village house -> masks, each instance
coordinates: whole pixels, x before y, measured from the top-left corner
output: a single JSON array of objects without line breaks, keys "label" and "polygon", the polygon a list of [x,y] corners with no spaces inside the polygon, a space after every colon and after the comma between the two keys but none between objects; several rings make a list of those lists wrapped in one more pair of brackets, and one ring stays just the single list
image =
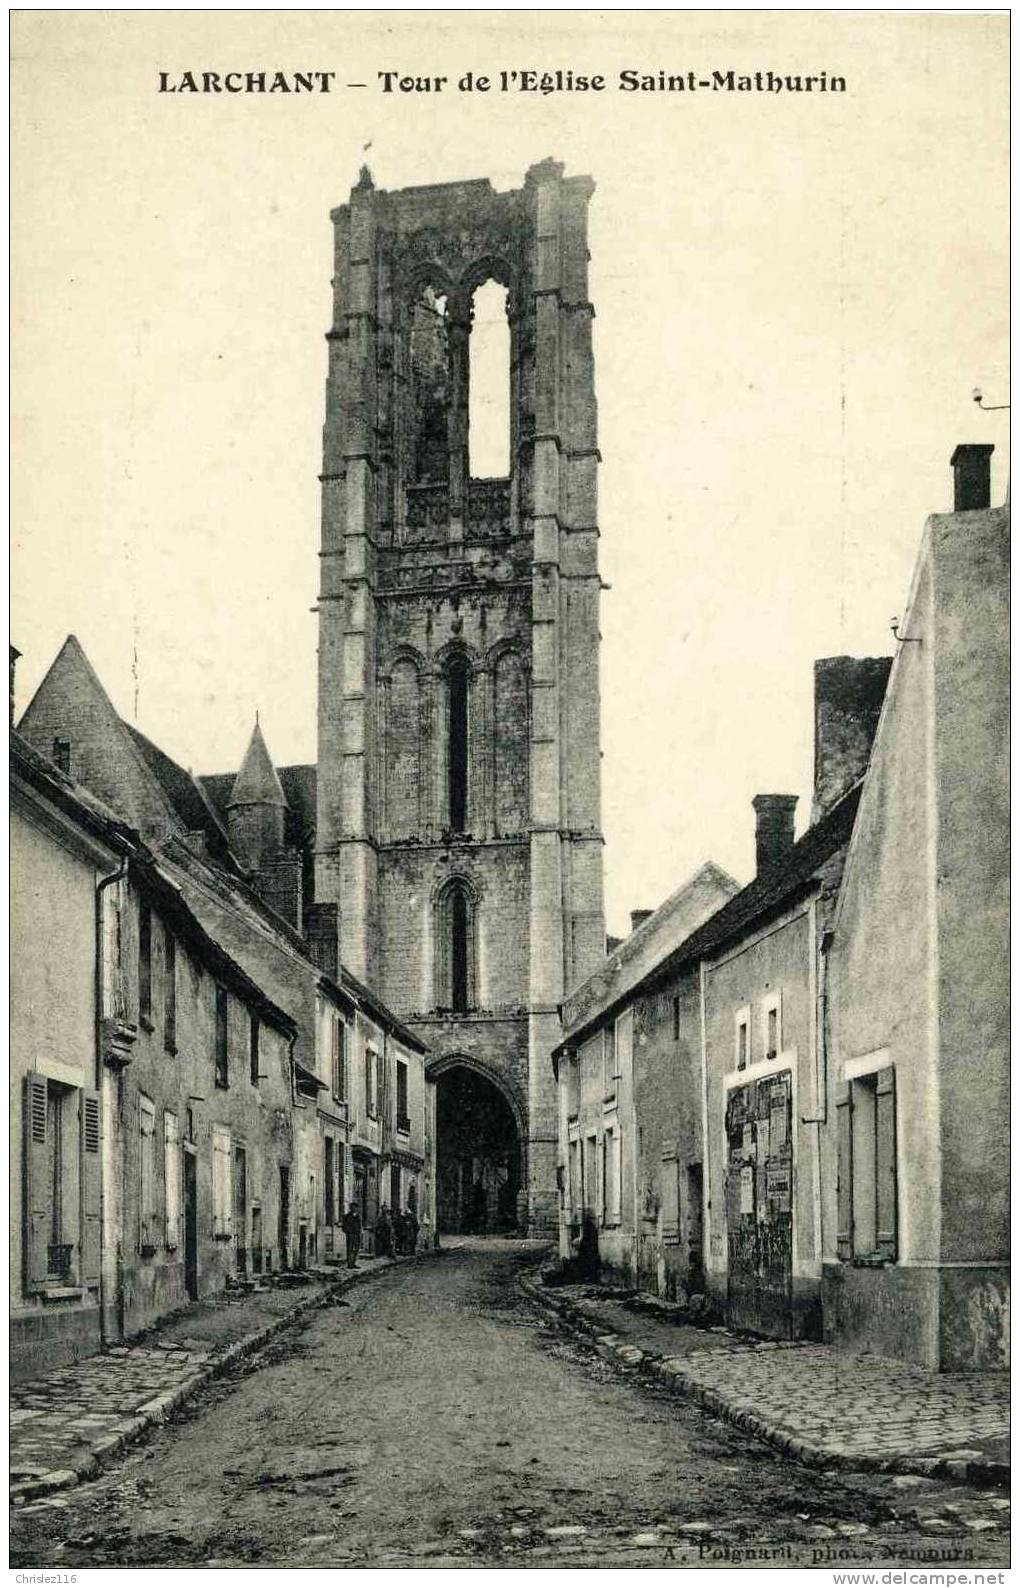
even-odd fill
[{"label": "village house", "polygon": [[[988,446],[956,449],[956,512],[929,520],[892,658],[830,658],[815,663],[815,792],[808,829],[795,841],[793,795],[756,796],[756,878],[670,946],[659,933],[644,960],[614,950],[602,971],[563,1003],[564,1037],[553,1055],[560,1100],[561,1253],[574,1252],[586,1213],[596,1220],[603,1274],[682,1301],[701,1293],[732,1327],[772,1338],[823,1338],[852,1351],[874,1351],[940,1369],[999,1367],[1007,1360],[1008,1277],[1007,887],[1001,859],[1007,850],[1008,510],[989,508]],[[639,947],[655,916],[626,941]]]},{"label": "village house", "polygon": [[9,1260],[11,1373],[21,1377],[100,1348],[101,1172],[97,1062],[97,889],[122,866],[127,847],[115,820],[95,802],[78,798],[69,782],[12,733],[10,751],[11,933],[10,1130]]},{"label": "village house", "polygon": [[[814,1104],[818,1055],[818,953],[831,911],[888,671],[888,658],[820,660],[815,667],[815,819],[799,842],[794,839],[795,796],[762,794],[755,798],[757,876],[744,890],[710,864],[609,955],[605,969],[563,1003],[564,1037],[554,1056],[560,1087],[564,1214],[561,1250],[567,1256],[580,1234],[577,1208],[597,1213],[600,1260],[606,1273],[680,1302],[700,1293],[734,1326],[786,1338],[820,1333],[821,1258],[817,1235],[819,1149]],[[616,1128],[623,1103],[623,1160],[617,1169]]]},{"label": "village house", "polygon": [[[649,1251],[646,1221],[658,1174],[650,1180],[646,1168],[669,1139],[675,1159],[688,1125],[697,1138],[684,1141],[684,1159],[700,1159],[700,1116],[696,1128],[687,1102],[699,1077],[681,1061],[678,1068],[672,1047],[650,1064],[645,1049],[650,1021],[643,990],[648,974],[738,890],[736,882],[710,862],[672,895],[657,911],[633,911],[631,935],[613,944],[601,968],[566,999],[561,1010],[565,1036],[553,1053],[559,1108],[559,1150],[560,1254],[567,1259],[578,1246],[586,1216],[597,1224],[600,1258],[607,1275],[632,1284],[655,1278],[652,1288],[667,1289],[657,1283],[659,1253]],[[663,1238],[669,1242],[677,1231],[669,1228]],[[672,1250],[664,1265],[673,1272]]]},{"label": "village house", "polygon": [[[335,907],[304,903],[301,822],[289,805],[257,724],[223,818],[211,793],[118,715],[73,636],[50,668],[19,725],[24,755],[100,828],[97,864],[116,876],[101,890],[101,906],[90,903],[90,928],[75,947],[95,985],[88,1008],[91,1080],[98,1097],[103,1208],[101,1317],[78,1325],[93,1342],[134,1332],[189,1298],[219,1289],[231,1278],[321,1262],[341,1249],[340,1222],[362,1174],[377,1190],[364,1204],[374,1215],[384,1163],[391,1190],[434,1215],[434,1087],[424,1079],[426,1047],[338,962]],[[58,1056],[81,1046],[41,1030],[61,1007],[58,958],[47,998],[15,996],[20,1019],[41,1024],[21,1050]]]},{"label": "village house", "polygon": [[938,1369],[969,1370],[1007,1365],[1009,1289],[1009,1061],[1008,890],[1009,510],[989,508],[989,445],[957,447],[955,512],[928,520],[897,634],[897,650],[848,854],[825,967],[829,1027],[827,1057],[815,1111],[822,1116],[823,1305],[826,1340],[852,1351],[876,1351]]}]

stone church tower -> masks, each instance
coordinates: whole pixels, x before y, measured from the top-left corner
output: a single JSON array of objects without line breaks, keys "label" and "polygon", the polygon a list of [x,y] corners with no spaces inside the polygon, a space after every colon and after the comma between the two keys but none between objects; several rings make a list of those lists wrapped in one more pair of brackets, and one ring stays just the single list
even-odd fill
[{"label": "stone church tower", "polygon": [[[315,895],[318,907],[336,905],[342,959],[429,1043],[438,1089],[441,1227],[492,1229],[526,1223],[534,1231],[555,1228],[556,1116],[550,1054],[559,1034],[558,1002],[604,958],[598,678],[597,451],[586,211],[594,183],[549,160],[530,169],[520,190],[496,193],[487,179],[381,192],[364,169],[348,203],[334,211],[334,313],[330,331],[323,462]],[[473,303],[477,290],[491,280],[505,290],[509,337],[509,477],[471,478],[468,425]]]}]

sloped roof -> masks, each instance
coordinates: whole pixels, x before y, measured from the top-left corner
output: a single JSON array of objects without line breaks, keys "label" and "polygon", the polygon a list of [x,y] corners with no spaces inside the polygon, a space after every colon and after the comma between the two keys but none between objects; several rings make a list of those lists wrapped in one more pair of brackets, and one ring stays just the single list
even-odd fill
[{"label": "sloped roof", "polygon": [[187,831],[204,831],[214,853],[219,855],[229,847],[228,833],[221,819],[198,780],[132,725],[121,719],[124,726],[159,782]]},{"label": "sloped roof", "polygon": [[[647,990],[722,948],[794,902],[797,897],[816,882],[820,872],[850,840],[863,785],[863,778],[791,847],[781,867],[755,878],[636,982],[569,1031],[569,1045],[574,1046],[599,1027],[639,991]],[[553,1050],[556,1058],[567,1045],[567,1038]]]},{"label": "sloped roof", "polygon": [[247,748],[228,800],[228,807],[240,805],[268,805],[285,808],[287,800],[271,758],[257,718]]},{"label": "sloped roof", "polygon": [[65,775],[14,730],[10,734],[10,772],[23,778],[65,812],[109,843],[112,849],[127,856],[132,870],[192,952],[214,973],[257,1010],[262,1017],[289,1037],[297,1036],[297,1024],[208,932],[190,905],[181,887],[166,871],[142,836],[82,785]]},{"label": "sloped roof", "polygon": [[[301,848],[314,836],[316,820],[317,767],[313,764],[298,764],[276,768],[285,799],[285,838],[287,843]],[[196,781],[222,823],[226,823],[228,810],[237,774],[229,772],[217,774],[199,774]]]},{"label": "sloped roof", "polygon": [[739,884],[714,862],[708,861],[682,884],[624,940],[614,947],[591,975],[564,998],[561,1007],[561,1018],[568,1029],[580,1020],[586,1020],[601,1005],[617,1001],[644,978],[665,956],[739,891]]}]

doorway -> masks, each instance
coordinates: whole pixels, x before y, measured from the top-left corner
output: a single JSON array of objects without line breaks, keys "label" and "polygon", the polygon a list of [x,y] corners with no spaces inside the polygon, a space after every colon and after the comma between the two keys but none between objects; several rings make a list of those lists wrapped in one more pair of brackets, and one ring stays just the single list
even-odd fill
[{"label": "doorway", "polygon": [[183,1155],[184,1227],[184,1252],[185,1288],[188,1298],[193,1301],[198,1299],[198,1217],[196,1155],[185,1148]]},{"label": "doorway", "polygon": [[245,1277],[247,1269],[247,1196],[246,1173],[246,1153],[243,1147],[237,1146],[235,1150],[233,1187],[234,1191],[234,1223],[236,1250],[236,1267],[239,1277]]},{"label": "doorway", "polygon": [[284,1269],[288,1268],[289,1245],[290,1191],[290,1166],[280,1166],[280,1179],[278,1221],[278,1240],[279,1268]]},{"label": "doorway", "polygon": [[775,1338],[792,1338],[792,1188],[791,1077],[788,1070],[732,1090],[727,1105],[728,1170],[726,1188],[728,1251],[727,1321],[731,1326]]},{"label": "doorway", "polygon": [[503,1091],[476,1070],[454,1063],[438,1076],[437,1101],[438,1219],[441,1232],[490,1234],[509,1233],[517,1227],[517,1203],[522,1181],[521,1143],[514,1115]]}]

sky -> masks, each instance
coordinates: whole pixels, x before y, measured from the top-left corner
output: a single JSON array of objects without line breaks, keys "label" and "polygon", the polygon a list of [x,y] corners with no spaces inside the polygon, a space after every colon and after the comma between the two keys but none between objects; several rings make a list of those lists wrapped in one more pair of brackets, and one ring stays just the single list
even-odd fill
[{"label": "sky", "polygon": [[[119,710],[184,764],[205,773],[238,766],[257,710],[276,762],[314,761],[320,448],[331,290],[331,208],[345,200],[364,160],[383,189],[486,176],[498,190],[520,186],[528,166],[550,155],[595,179],[589,234],[600,442],[602,751],[607,929],[619,935],[632,908],[653,908],[709,857],[745,882],[753,872],[753,795],[799,793],[799,831],[810,809],[813,659],[888,653],[927,515],[951,508],[950,456],[957,442],[994,442],[994,499],[1007,490],[1007,414],[981,412],[971,394],[1007,403],[1007,22],[1005,15],[894,13],[20,13],[13,17],[12,116],[13,306],[12,617],[21,710],[68,632],[76,632]],[[730,71],[844,75],[847,93],[619,92],[618,72]],[[158,73],[191,70],[335,70],[332,92],[307,96],[159,94]],[[459,75],[528,69],[605,73],[601,94],[458,93]],[[449,77],[439,93],[383,94],[378,72]]]}]

